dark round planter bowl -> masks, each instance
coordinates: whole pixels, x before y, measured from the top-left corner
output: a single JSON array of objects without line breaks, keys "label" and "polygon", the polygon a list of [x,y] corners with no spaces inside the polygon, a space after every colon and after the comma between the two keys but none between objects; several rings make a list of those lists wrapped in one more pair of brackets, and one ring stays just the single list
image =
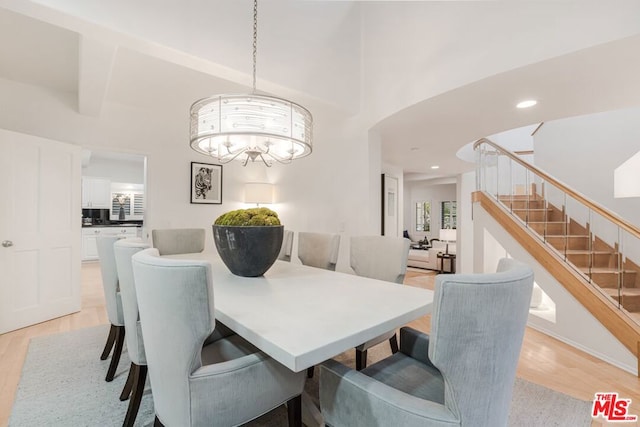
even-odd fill
[{"label": "dark round planter bowl", "polygon": [[283,237],[283,226],[223,226],[213,224],[213,230],[214,240],[218,253],[225,264],[233,274],[245,277],[257,277],[263,275],[273,264],[276,260],[281,248]]}]

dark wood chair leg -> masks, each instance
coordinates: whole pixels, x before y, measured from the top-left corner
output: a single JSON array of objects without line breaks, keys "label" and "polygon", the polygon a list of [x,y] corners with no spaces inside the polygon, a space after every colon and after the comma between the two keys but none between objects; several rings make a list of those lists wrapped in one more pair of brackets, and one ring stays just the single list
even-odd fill
[{"label": "dark wood chair leg", "polygon": [[125,401],[130,397],[133,385],[134,385],[135,377],[138,375],[137,370],[137,365],[132,362],[130,368],[129,373],[127,379],[120,396],[120,401]]},{"label": "dark wood chair leg", "polygon": [[102,353],[100,357],[101,360],[106,360],[114,344],[116,336],[116,331],[117,327],[112,324],[111,324],[107,340],[104,348]]},{"label": "dark wood chair leg", "polygon": [[314,374],[314,366],[312,366],[307,369],[307,377],[309,378],[313,378]]},{"label": "dark wood chair leg", "polygon": [[392,353],[394,354],[398,352],[399,350],[398,345],[397,336],[395,333],[389,340],[390,345]]},{"label": "dark wood chair leg", "polygon": [[134,383],[128,408],[123,425],[123,427],[133,427],[140,405],[144,390],[147,374],[147,365],[136,365],[136,373]]},{"label": "dark wood chair leg", "polygon": [[289,427],[302,427],[302,401],[301,394],[287,401],[288,419],[288,423]]},{"label": "dark wood chair leg", "polygon": [[356,349],[356,370],[359,371],[367,367],[367,350],[365,350],[361,351]]},{"label": "dark wood chair leg", "polygon": [[120,358],[124,342],[125,334],[125,330],[124,326],[117,326],[116,333],[116,338],[115,345],[110,365],[108,369],[107,374],[105,380],[110,383],[114,378],[115,374]]},{"label": "dark wood chair leg", "polygon": [[153,426],[156,427],[164,427],[164,426],[160,420],[159,420],[157,416],[156,416],[154,420],[154,422]]}]

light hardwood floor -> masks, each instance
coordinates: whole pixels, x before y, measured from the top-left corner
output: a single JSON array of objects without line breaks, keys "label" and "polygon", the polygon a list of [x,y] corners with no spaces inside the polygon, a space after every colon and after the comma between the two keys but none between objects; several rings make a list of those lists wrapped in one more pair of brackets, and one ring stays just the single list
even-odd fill
[{"label": "light hardwood floor", "polygon": [[[532,329],[527,329],[518,368],[518,376],[530,381],[584,400],[591,401],[596,392],[618,392],[621,397],[632,399],[631,414],[640,415],[640,379],[636,377]],[[0,335],[0,426],[7,426],[29,341],[33,337],[80,329],[108,323],[101,284],[100,272],[98,263],[85,263],[82,269],[82,308],[80,312],[5,334]],[[411,270],[407,272],[405,283],[412,286],[432,288],[435,275]],[[430,330],[430,315],[412,322],[411,326],[426,332]],[[638,426],[640,423],[617,423],[618,426]],[[593,426],[608,425],[595,420]]]}]

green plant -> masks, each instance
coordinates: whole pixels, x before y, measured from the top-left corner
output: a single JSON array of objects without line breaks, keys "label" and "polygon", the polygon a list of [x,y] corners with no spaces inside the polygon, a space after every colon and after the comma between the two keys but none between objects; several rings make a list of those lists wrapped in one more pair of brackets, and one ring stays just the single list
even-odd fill
[{"label": "green plant", "polygon": [[231,226],[277,226],[281,225],[277,213],[267,208],[251,208],[249,209],[242,209],[231,211],[221,215],[215,220],[214,225]]}]

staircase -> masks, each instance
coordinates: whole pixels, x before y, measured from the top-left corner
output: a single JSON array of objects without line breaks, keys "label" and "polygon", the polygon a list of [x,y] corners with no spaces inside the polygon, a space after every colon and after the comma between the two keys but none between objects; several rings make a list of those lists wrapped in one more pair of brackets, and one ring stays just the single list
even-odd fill
[{"label": "staircase", "polygon": [[545,241],[577,271],[583,275],[589,282],[596,286],[615,303],[620,305],[636,322],[640,323],[640,267],[628,259],[624,259],[618,248],[605,243],[602,239],[590,232],[589,224],[582,225],[568,216],[560,209],[549,203],[538,194],[532,191],[532,195],[499,196],[499,201]]},{"label": "staircase", "polygon": [[509,151],[483,137],[474,144],[476,155],[476,191],[471,199],[499,223],[536,261],[543,268],[623,345],[638,358],[638,373],[640,371],[640,266],[635,262],[640,262],[640,227],[624,219]]}]

